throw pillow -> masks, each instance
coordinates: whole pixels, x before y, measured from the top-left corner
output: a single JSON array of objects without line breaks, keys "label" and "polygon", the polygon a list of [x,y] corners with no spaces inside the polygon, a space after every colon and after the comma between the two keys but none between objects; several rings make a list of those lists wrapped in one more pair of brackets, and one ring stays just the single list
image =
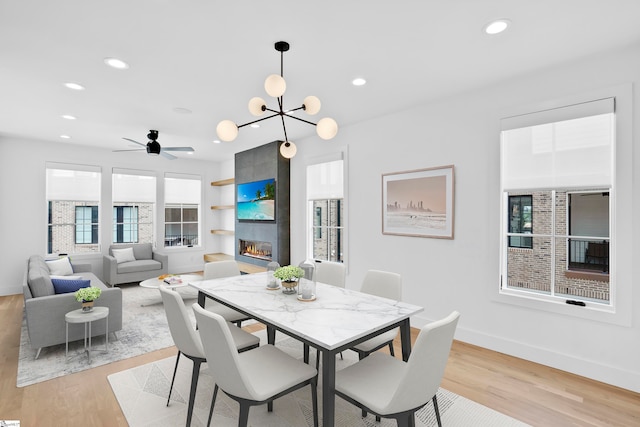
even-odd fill
[{"label": "throw pillow", "polygon": [[64,276],[54,275],[50,275],[50,279],[53,280],[53,279],[72,280],[78,280],[82,279],[82,276],[76,275]]},{"label": "throw pillow", "polygon": [[56,294],[69,293],[74,292],[81,288],[90,287],[90,280],[78,280],[56,279],[52,279],[53,286]]},{"label": "throw pillow", "polygon": [[72,266],[68,257],[63,257],[55,260],[46,260],[46,264],[49,270],[50,274],[54,275],[63,276],[73,275],[73,270]]},{"label": "throw pillow", "polygon": [[133,252],[133,247],[128,247],[130,248],[118,249],[112,249],[113,256],[115,257],[117,263],[119,264],[124,262],[135,261],[136,259]]}]

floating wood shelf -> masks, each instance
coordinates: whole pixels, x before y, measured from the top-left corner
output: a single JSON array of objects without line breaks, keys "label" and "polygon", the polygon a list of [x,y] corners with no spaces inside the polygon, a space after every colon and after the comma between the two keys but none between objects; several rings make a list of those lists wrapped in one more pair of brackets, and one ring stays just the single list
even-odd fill
[{"label": "floating wood shelf", "polygon": [[211,182],[211,186],[222,186],[234,184],[235,180],[234,178],[230,178],[228,179],[216,181]]},{"label": "floating wood shelf", "polygon": [[230,230],[214,229],[215,230],[211,230],[211,234],[226,235],[233,235],[235,234],[234,230]]},{"label": "floating wood shelf", "polygon": [[221,210],[234,209],[235,207],[235,205],[215,205],[210,207],[213,210]]}]

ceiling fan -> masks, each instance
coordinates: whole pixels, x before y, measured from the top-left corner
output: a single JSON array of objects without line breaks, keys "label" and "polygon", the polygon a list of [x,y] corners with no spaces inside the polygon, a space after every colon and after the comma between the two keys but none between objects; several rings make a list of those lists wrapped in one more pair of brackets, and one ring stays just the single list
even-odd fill
[{"label": "ceiling fan", "polygon": [[[173,160],[177,158],[177,157],[167,152],[169,151],[192,152],[196,151],[191,147],[161,147],[157,140],[158,138],[158,130],[150,130],[147,136],[149,140],[147,144],[144,144],[129,138],[124,137],[122,138],[126,140],[132,142],[145,148],[148,154],[155,155],[161,155],[168,159]],[[133,151],[141,151],[142,148],[138,149],[124,150],[114,150],[114,152]]]}]

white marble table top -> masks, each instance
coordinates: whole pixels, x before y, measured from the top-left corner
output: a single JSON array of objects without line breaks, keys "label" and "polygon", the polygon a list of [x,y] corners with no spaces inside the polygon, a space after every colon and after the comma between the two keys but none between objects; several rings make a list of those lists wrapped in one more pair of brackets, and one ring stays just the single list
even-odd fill
[{"label": "white marble table top", "polygon": [[189,282],[190,286],[242,310],[258,319],[262,319],[284,330],[304,338],[320,347],[331,350],[337,348],[423,311],[422,307],[325,284],[317,283],[316,293],[317,299],[309,302],[299,301],[295,295],[285,295],[279,290],[266,290],[266,272],[218,279]]}]

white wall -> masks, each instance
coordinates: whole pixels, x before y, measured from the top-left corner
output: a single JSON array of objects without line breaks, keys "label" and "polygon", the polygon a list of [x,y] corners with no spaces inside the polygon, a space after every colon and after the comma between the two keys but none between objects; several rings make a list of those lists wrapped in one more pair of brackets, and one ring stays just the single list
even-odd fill
[{"label": "white wall", "polygon": [[[640,240],[640,232],[632,220],[638,217],[640,197],[633,190],[640,178],[630,172],[640,166],[640,154],[631,151],[630,136],[619,152],[618,213],[616,219],[618,229],[628,231],[619,235],[616,278],[620,290],[618,324],[563,314],[564,304],[557,312],[505,303],[496,297],[499,284],[499,226],[500,222],[499,147],[500,119],[524,106],[540,104],[630,82],[636,83],[632,98],[637,99],[640,74],[640,45],[628,49],[604,54],[560,67],[518,77],[490,87],[341,129],[335,140],[328,142],[313,138],[297,142],[298,154],[292,161],[292,235],[301,239],[292,238],[292,263],[305,258],[305,214],[304,187],[306,159],[348,147],[348,268],[347,287],[358,289],[366,270],[375,268],[401,273],[403,277],[403,300],[424,306],[424,312],[411,320],[415,326],[443,317],[456,308],[462,315],[455,338],[640,392],[640,321],[631,315],[632,307],[640,307],[640,294],[634,281],[638,274],[632,242]],[[381,177],[383,173],[416,169],[455,164],[455,239],[447,240],[381,235]],[[633,126],[640,129],[640,118],[636,112],[633,116]]]},{"label": "white wall", "polygon": [[[22,281],[27,259],[32,254],[46,255],[47,209],[45,194],[45,161],[95,165],[102,167],[102,218],[109,210],[111,195],[111,172],[113,167],[156,171],[158,187],[157,205],[162,206],[164,190],[164,172],[188,173],[202,176],[203,193],[202,214],[202,247],[186,248],[163,248],[163,227],[164,209],[157,209],[156,236],[160,251],[169,254],[169,272],[178,273],[203,269],[205,253],[221,251],[219,240],[209,232],[213,222],[213,216],[210,207],[214,202],[216,194],[210,185],[211,181],[233,177],[233,163],[220,164],[186,159],[169,160],[162,157],[152,157],[142,153],[118,153],[67,144],[47,143],[0,137],[0,196],[5,206],[0,210],[1,237],[4,243],[0,247],[0,258],[2,262],[3,279],[0,283],[0,295],[22,293]],[[93,272],[102,278],[102,255],[83,255],[73,257],[92,264]],[[103,224],[101,230],[102,252],[107,253],[112,230]]]}]

